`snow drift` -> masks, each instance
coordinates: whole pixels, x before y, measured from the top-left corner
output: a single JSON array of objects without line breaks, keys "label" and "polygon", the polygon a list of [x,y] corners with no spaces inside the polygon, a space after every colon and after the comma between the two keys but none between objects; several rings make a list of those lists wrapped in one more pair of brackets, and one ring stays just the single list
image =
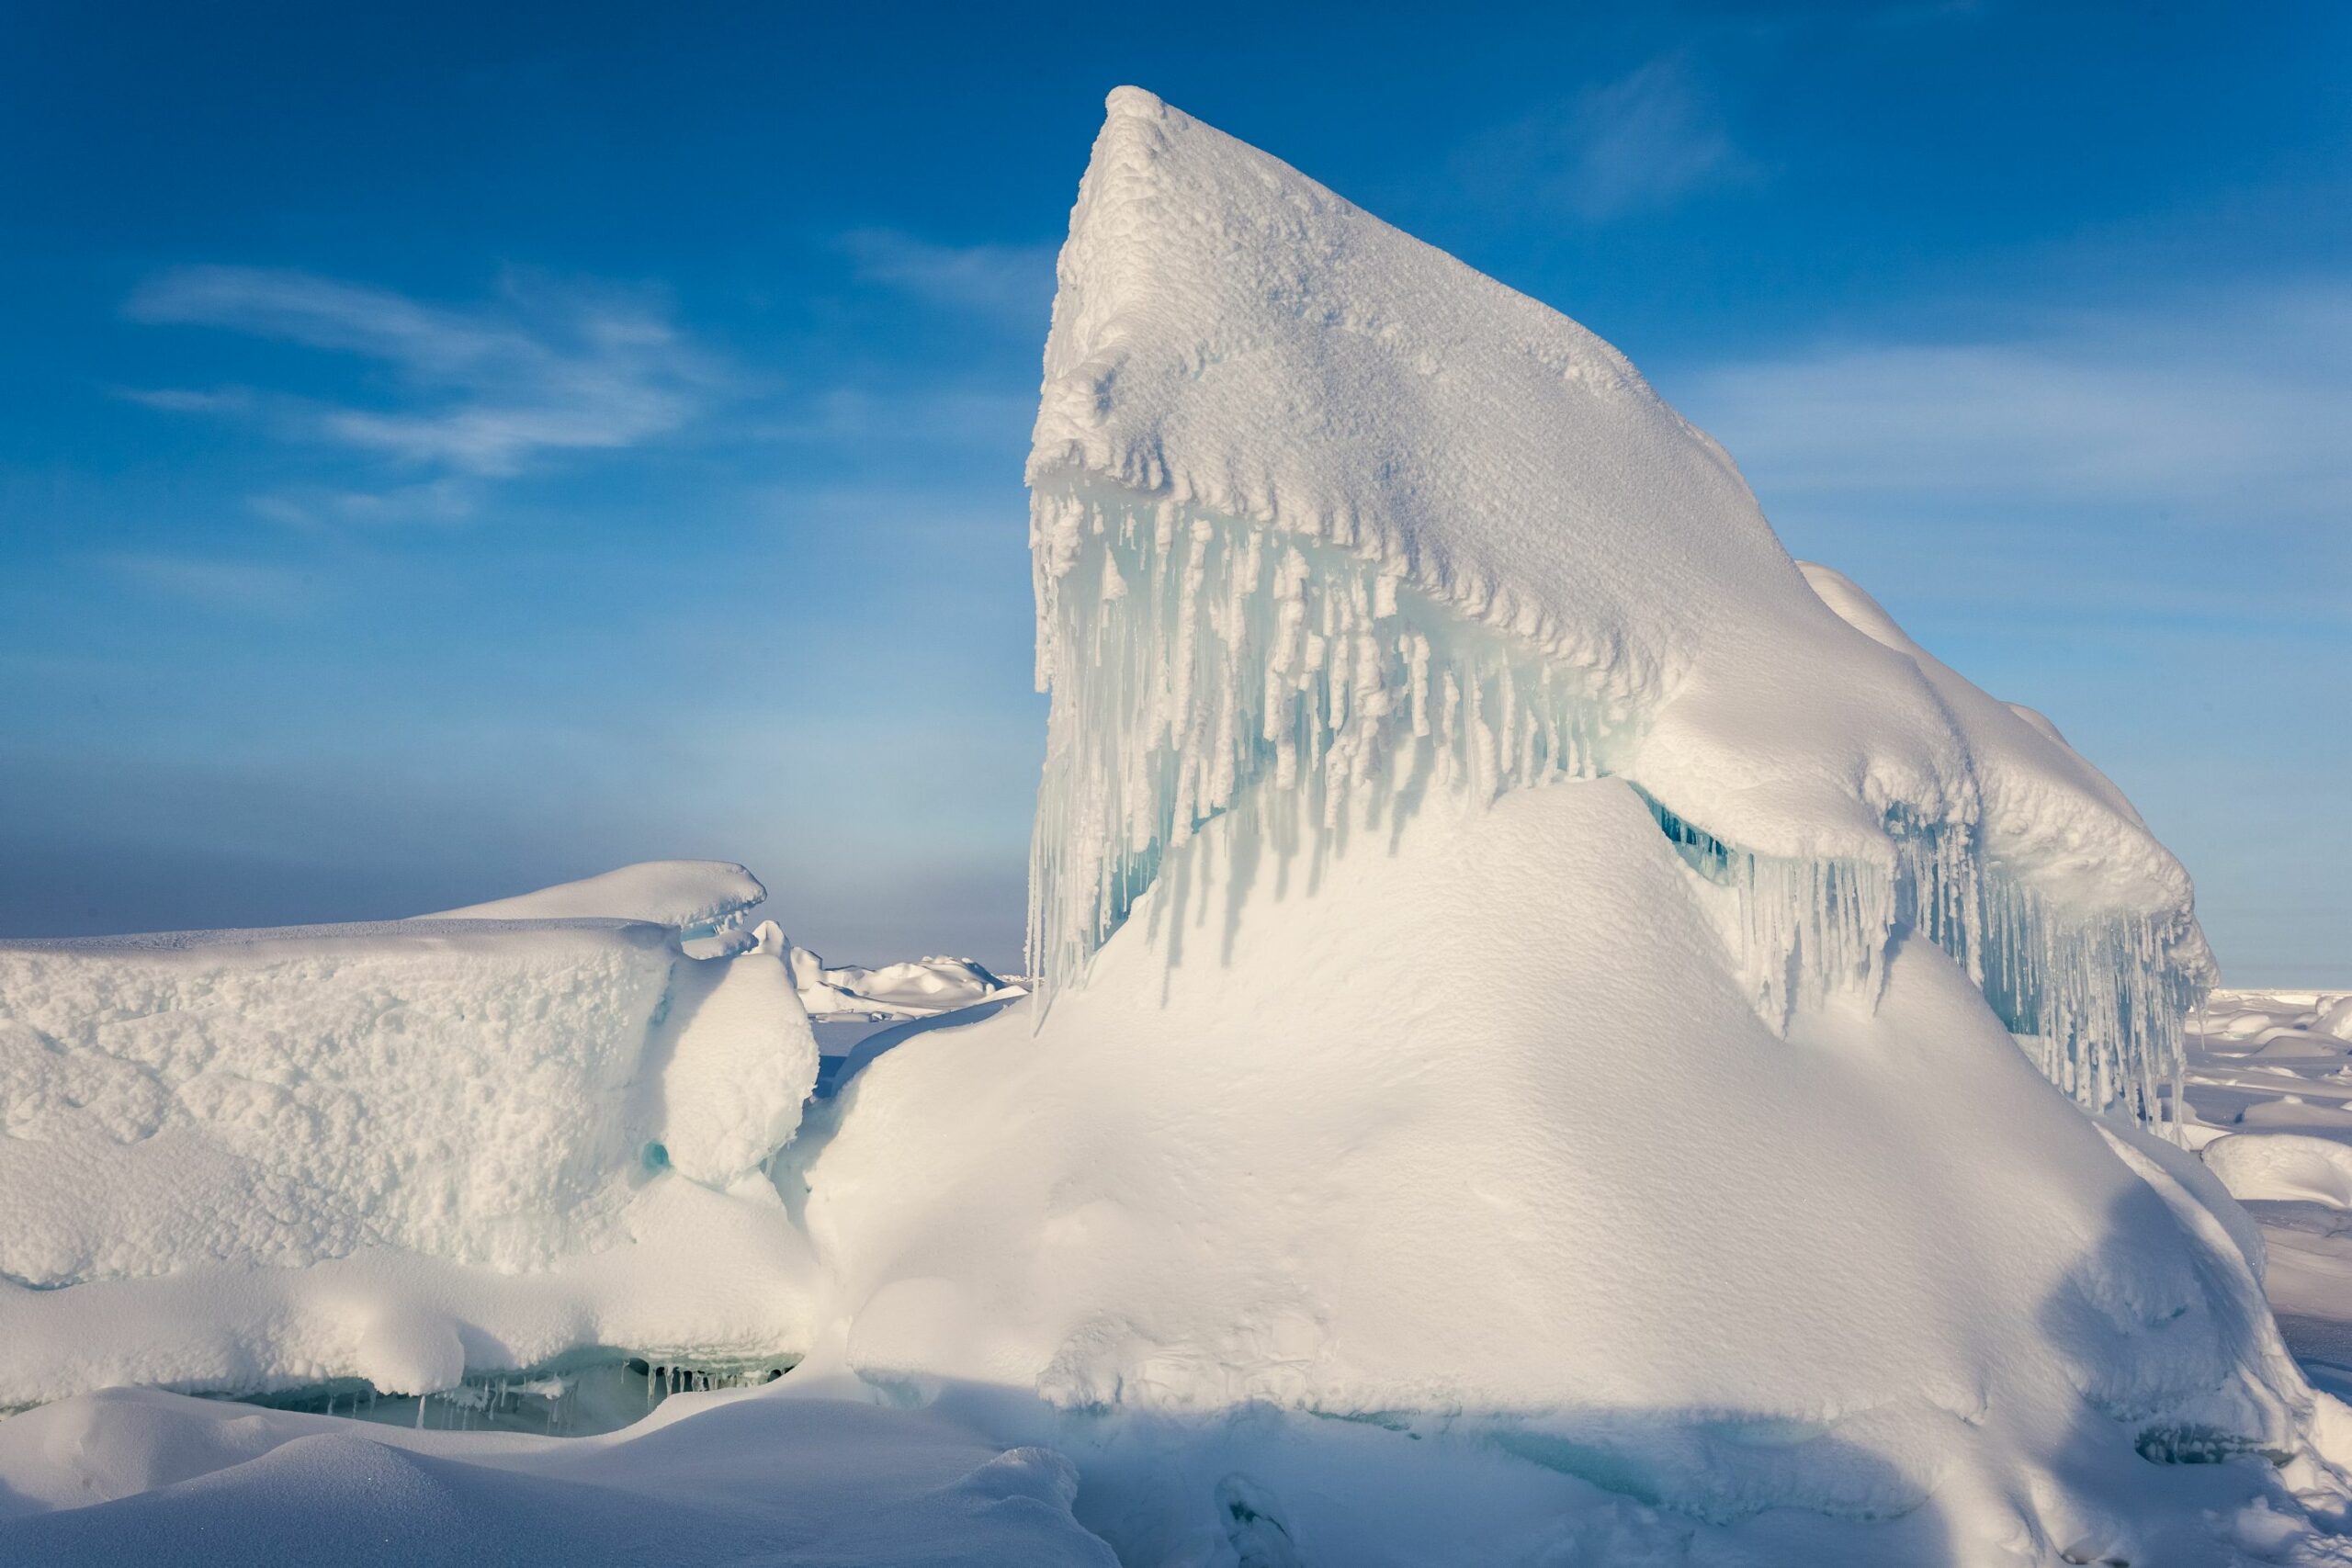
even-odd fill
[{"label": "snow drift", "polygon": [[1046,1450],[1005,1448],[936,1415],[880,1411],[865,1404],[683,1396],[627,1432],[599,1438],[558,1439],[403,1431],[294,1413],[243,1411],[151,1391],[112,1391],[39,1411],[0,1426],[0,1561],[67,1568],[180,1562],[273,1568],[307,1562],[401,1568],[538,1563],[581,1568],[754,1563],[787,1568],[1111,1568],[1112,1555],[1069,1515],[1076,1480],[1067,1461]]}]

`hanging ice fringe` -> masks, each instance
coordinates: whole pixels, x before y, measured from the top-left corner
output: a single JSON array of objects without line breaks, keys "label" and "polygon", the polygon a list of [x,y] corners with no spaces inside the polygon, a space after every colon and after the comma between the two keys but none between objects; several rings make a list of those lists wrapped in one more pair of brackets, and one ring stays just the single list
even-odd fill
[{"label": "hanging ice fringe", "polygon": [[[1604,775],[1634,725],[1577,677],[1498,631],[1471,623],[1346,550],[1104,488],[1035,494],[1033,533],[1071,553],[1037,558],[1039,685],[1054,694],[1032,857],[1028,962],[1045,1003],[1071,984],[1158,875],[1164,856],[1255,788],[1273,791],[1311,834],[1382,818],[1425,791],[1486,799],[1531,784]],[[2157,1124],[2182,1066],[2182,1021],[2199,987],[2170,958],[2178,931],[2135,911],[2065,912],[1984,862],[1972,828],[1889,817],[1892,864],[1758,857],[1651,803],[1661,828],[1694,869],[1736,893],[1744,970],[1758,1010],[1777,1027],[1837,989],[1875,989],[1898,928],[1923,934],[1960,963],[2048,1077],[2087,1108]]]}]

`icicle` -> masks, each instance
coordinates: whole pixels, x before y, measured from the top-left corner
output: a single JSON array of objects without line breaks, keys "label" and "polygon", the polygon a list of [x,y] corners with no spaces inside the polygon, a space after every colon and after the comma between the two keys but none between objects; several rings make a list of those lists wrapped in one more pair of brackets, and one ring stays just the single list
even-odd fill
[{"label": "icicle", "polygon": [[[1031,863],[1029,963],[1045,1002],[1071,983],[1159,874],[1164,854],[1250,795],[1266,804],[1259,827],[1285,852],[1323,848],[1351,817],[1372,826],[1408,781],[1486,799],[1544,779],[1598,776],[1634,718],[1611,706],[1573,670],[1412,592],[1346,550],[1114,493],[1034,498],[1040,617],[1038,671],[1053,696]],[[2052,1080],[2093,1111],[2122,1111],[2153,1126],[2179,1103],[2182,1021],[2198,990],[2169,955],[2179,932],[2137,914],[2055,911],[2031,888],[1987,866],[1972,828],[1889,812],[1886,861],[1792,862],[1747,854],[1653,803],[1663,830],[1697,871],[1734,890],[1740,953],[1758,1011],[1775,1026],[1837,990],[1875,997],[1896,929],[1914,930],[1952,956]]]},{"label": "icicle", "polygon": [[1858,862],[1794,862],[1755,856],[1731,848],[1652,800],[1662,830],[1696,870],[1736,890],[1742,953],[1758,1013],[1780,1029],[1796,1008],[1852,987],[1875,994],[1896,927],[1907,927],[1942,948],[1984,992],[1989,1004],[2048,1078],[2093,1112],[2120,1111],[2153,1129],[2165,1121],[2165,1095],[2184,1074],[2183,1023],[2201,992],[2170,956],[2175,932],[2130,911],[2060,913],[2032,889],[1995,869],[1985,869],[1967,828],[1922,824],[1906,813],[1890,813],[1886,827],[1894,851],[1892,868]]},{"label": "icicle", "polygon": [[1400,778],[1474,779],[1484,795],[1570,773],[1589,773],[1603,727],[1598,705],[1543,659],[1415,594],[1348,551],[1134,499],[1038,496],[1035,502],[1035,536],[1057,542],[1053,560],[1039,558],[1040,670],[1054,695],[1031,866],[1030,964],[1046,998],[1071,981],[1157,875],[1161,856],[1260,784],[1302,803],[1301,826],[1326,839],[1355,813],[1370,825]]}]

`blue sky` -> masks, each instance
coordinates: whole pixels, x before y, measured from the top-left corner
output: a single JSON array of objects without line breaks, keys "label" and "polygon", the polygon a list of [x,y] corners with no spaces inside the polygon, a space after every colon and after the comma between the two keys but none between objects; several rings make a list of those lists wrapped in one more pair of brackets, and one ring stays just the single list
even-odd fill
[{"label": "blue sky", "polygon": [[952,950],[1013,964],[1043,705],[1031,690],[1021,468],[1058,238],[1108,87],[1136,81],[1601,332],[1740,459],[1791,548],[1853,574],[1932,649],[1998,694],[2039,706],[2120,781],[2188,863],[2231,979],[2352,983],[2352,8],[2315,5],[1777,4],[1371,10],[1362,7],[21,5],[0,15],[0,931],[54,933],[405,915],[662,855],[736,857],[763,873],[793,934],[844,960]]}]

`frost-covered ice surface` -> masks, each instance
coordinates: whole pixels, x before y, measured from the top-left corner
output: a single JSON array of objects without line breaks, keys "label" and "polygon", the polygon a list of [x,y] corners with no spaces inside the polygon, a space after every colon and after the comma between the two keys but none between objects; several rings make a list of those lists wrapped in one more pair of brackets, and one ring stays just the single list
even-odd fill
[{"label": "frost-covered ice surface", "polygon": [[585,1345],[760,1356],[787,1348],[807,1332],[789,1304],[805,1297],[808,1258],[761,1167],[796,1130],[818,1058],[774,927],[738,957],[695,961],[665,926],[605,919],[449,919],[0,945],[0,1407],[32,1403],[119,1381],[254,1390],[356,1376],[390,1393],[437,1390],[469,1368],[526,1368]]},{"label": "frost-covered ice surface", "polygon": [[[744,1345],[806,1358],[771,1388],[674,1400],[623,1433],[571,1440],[424,1431],[137,1393],[81,1393],[0,1426],[0,1554],[45,1562],[296,1555],[353,1529],[392,1561],[1110,1562],[1153,1568],[2345,1562],[2352,1414],[2304,1381],[2262,1295],[2264,1237],[2224,1181],[2325,1205],[2343,1172],[2309,1148],[2189,1153],[2214,1089],[2180,1085],[2182,1019],[2211,975],[2183,873],[2116,791],[2040,716],[1993,700],[1917,647],[1851,582],[1787,558],[1729,460],[1592,335],[1136,90],[1114,94],[1065,247],[1031,473],[1040,674],[1053,696],[1035,844],[1031,998],[941,964],[835,971],[705,897],[581,885],[526,916],[127,946],[0,948],[1,1044],[94,1179],[53,1184],[13,1241],[55,1288],[0,1294],[0,1367],[38,1398],[112,1379],[225,1384],[255,1372],[427,1388],[529,1346]],[[181,1140],[236,1227],[222,1244],[141,1226],[136,1149]],[[858,1049],[817,1098],[802,997],[822,990],[919,1012]],[[522,1104],[485,1079],[519,1064],[548,1077]]]}]

